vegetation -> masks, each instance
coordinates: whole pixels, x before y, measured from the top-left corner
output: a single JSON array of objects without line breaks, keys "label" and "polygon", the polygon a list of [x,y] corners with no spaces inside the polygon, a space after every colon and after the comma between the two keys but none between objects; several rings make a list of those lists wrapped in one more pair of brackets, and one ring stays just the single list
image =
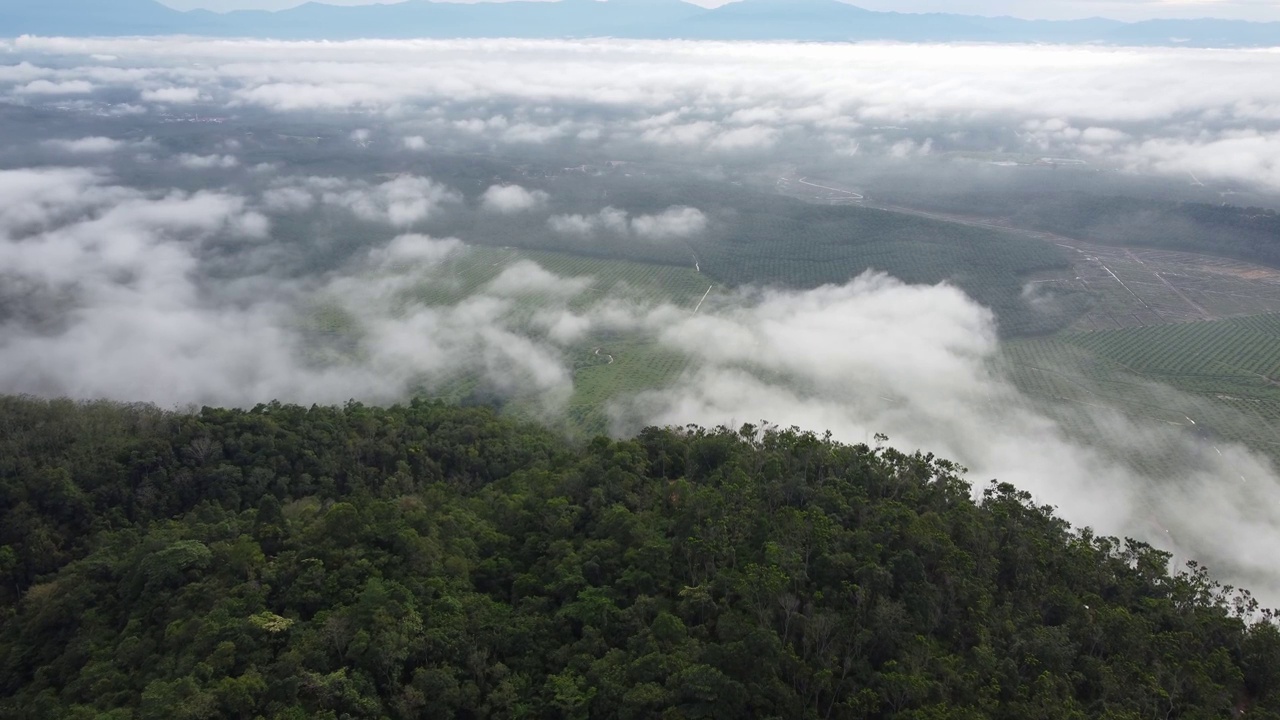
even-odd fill
[{"label": "vegetation", "polygon": [[1002,359],[1016,385],[1029,396],[1086,407],[1104,405],[1165,424],[1182,425],[1205,437],[1235,440],[1280,460],[1280,446],[1276,442],[1276,424],[1280,419],[1280,314],[1061,335],[1050,338],[1014,341],[1002,346]]},{"label": "vegetation", "polygon": [[633,214],[655,213],[676,205],[697,207],[711,219],[705,234],[691,241],[656,242],[598,236],[570,237],[554,233],[544,225],[531,227],[527,220],[481,218],[442,228],[443,232],[517,247],[693,268],[695,256],[705,277],[728,286],[763,285],[802,289],[847,282],[866,270],[878,270],[912,283],[952,282],[998,314],[1002,334],[1013,336],[1048,334],[1066,327],[1085,309],[1084,293],[1064,292],[1056,311],[1036,310],[1023,295],[1024,278],[1032,273],[1068,269],[1069,261],[1062,249],[1048,243],[1029,242],[1014,235],[861,207],[817,205],[728,183],[665,175],[630,177],[617,173],[597,177],[561,177],[544,185],[558,201],[558,211],[592,214],[609,204]]},{"label": "vegetation", "polygon": [[652,340],[619,339],[601,346],[598,355],[593,351],[582,356],[588,364],[578,369],[574,375],[574,392],[566,412],[569,432],[587,437],[605,433],[609,430],[608,408],[611,401],[618,400],[648,391],[672,386],[689,365],[689,358],[681,352],[669,349]]},{"label": "vegetation", "polygon": [[996,192],[987,192],[929,195],[902,194],[900,199],[911,204],[965,214],[1005,218],[1014,226],[1057,233],[1073,238],[1106,245],[1151,247],[1221,256],[1280,268],[1280,212],[1262,208],[1081,192],[1019,192],[1006,189]]},{"label": "vegetation", "polygon": [[1009,485],[992,484],[977,503],[954,465],[930,456],[839,443],[792,429],[648,429],[633,439],[568,446],[544,430],[499,419],[489,411],[421,401],[384,409],[281,406],[175,414],[149,407],[0,398],[0,705],[0,716],[18,718],[585,718],[1151,718],[1280,717],[1280,632],[1247,596],[1216,585],[1201,567],[1171,578],[1166,555],[1142,544],[1076,531]]},{"label": "vegetation", "polygon": [[1275,398],[1280,396],[1280,315],[1265,315],[1219,321],[1158,326],[1069,336],[1069,342],[1135,371],[1167,379],[1187,389],[1205,389],[1218,393],[1228,387],[1255,394],[1263,393]]},{"label": "vegetation", "polygon": [[[843,283],[869,269],[886,272],[908,283],[951,282],[999,315],[1001,333],[1010,336],[1047,334],[1065,327],[1084,309],[1083,298],[1063,297],[1057,313],[1033,309],[1023,295],[1023,278],[1035,272],[1066,269],[1070,263],[1060,248],[1046,243],[1030,243],[1014,236],[955,224],[854,206],[818,206],[776,195],[763,195],[726,185],[721,195],[711,195],[717,186],[703,182],[698,190],[667,184],[683,196],[695,197],[697,207],[716,209],[715,216],[732,219],[719,233],[714,233],[700,254],[705,273],[730,285],[753,284],[807,289],[830,283]],[[719,210],[725,197],[733,200],[732,206]]]}]

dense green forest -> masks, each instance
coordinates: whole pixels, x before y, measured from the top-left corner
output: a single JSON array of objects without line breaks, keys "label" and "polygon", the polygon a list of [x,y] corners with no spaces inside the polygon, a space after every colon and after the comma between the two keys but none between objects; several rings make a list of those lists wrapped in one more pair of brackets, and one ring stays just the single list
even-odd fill
[{"label": "dense green forest", "polygon": [[955,465],[930,456],[842,443],[794,429],[648,429],[635,438],[570,445],[544,429],[499,418],[490,411],[421,401],[389,408],[262,405],[250,411],[209,409],[187,415],[144,406],[2,398],[0,413],[0,718],[915,718],[1114,718],[1280,718],[1280,632],[1246,595],[1218,586],[1201,567],[1170,577],[1166,555],[1150,547],[1076,530],[1011,486],[992,483],[977,500]]}]

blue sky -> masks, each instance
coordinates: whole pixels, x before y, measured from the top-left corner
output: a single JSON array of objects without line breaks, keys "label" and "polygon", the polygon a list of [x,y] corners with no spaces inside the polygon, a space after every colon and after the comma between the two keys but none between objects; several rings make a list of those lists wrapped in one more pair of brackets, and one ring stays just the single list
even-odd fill
[{"label": "blue sky", "polygon": [[[1213,17],[1268,21],[1280,21],[1280,0],[859,0],[856,4],[869,9],[908,12],[944,12],[989,15],[1010,15],[1030,18],[1061,19],[1100,16],[1128,20],[1177,17]],[[214,10],[251,9],[279,9],[299,4],[302,0],[160,0],[166,4],[181,9],[200,7]],[[319,0],[333,4],[351,5],[366,4],[376,0]],[[697,4],[708,5],[722,4],[721,0],[696,0]]]}]

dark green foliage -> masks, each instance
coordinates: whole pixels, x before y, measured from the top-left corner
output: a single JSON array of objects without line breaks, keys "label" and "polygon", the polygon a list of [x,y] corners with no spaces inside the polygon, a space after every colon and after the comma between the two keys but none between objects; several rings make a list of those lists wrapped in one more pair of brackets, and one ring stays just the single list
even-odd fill
[{"label": "dark green foliage", "polygon": [[535,427],[498,419],[490,411],[419,402],[393,408],[264,406],[181,415],[141,407],[0,398],[0,718],[654,718],[1218,718],[1246,708],[1248,717],[1280,718],[1280,636],[1246,596],[1214,584],[1201,568],[1170,578],[1165,555],[1145,545],[1075,531],[1011,486],[992,484],[977,503],[953,464],[927,456],[838,444],[799,430],[650,429],[625,442],[599,438],[576,449]]}]

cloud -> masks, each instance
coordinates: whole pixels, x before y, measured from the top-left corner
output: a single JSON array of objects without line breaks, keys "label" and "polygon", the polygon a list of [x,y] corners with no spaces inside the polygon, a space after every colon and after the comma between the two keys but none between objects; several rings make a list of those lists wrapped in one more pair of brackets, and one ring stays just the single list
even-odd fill
[{"label": "cloud", "polygon": [[548,220],[548,225],[553,231],[566,235],[588,237],[600,232],[618,235],[629,234],[630,228],[627,213],[616,208],[606,207],[592,215],[575,214],[551,216]]},{"label": "cloud", "polygon": [[[155,102],[202,101],[232,109],[357,111],[392,118],[405,149],[424,150],[427,127],[434,145],[584,143],[639,155],[654,149],[682,157],[705,154],[717,163],[747,156],[794,162],[800,149],[809,157],[833,154],[911,158],[952,149],[1081,156],[1103,165],[1124,157],[1125,167],[1153,173],[1174,165],[1228,180],[1278,189],[1268,154],[1262,162],[1213,163],[1212,153],[1187,152],[1170,162],[1169,148],[1233,141],[1232,133],[1253,132],[1265,137],[1280,131],[1280,89],[1271,80],[1280,70],[1280,56],[1265,51],[1065,46],[740,43],[597,40],[364,40],[332,43],[162,38],[68,39],[25,37],[4,42],[6,50],[20,61],[0,71],[0,82],[29,97],[129,89]],[[129,66],[82,64],[93,54],[127,59]],[[947,148],[944,138],[986,139],[985,147]],[[993,126],[1018,133],[1016,140],[992,131]],[[827,70],[842,68],[837,82]]]},{"label": "cloud", "polygon": [[780,131],[774,128],[763,126],[752,126],[728,130],[718,135],[708,144],[712,150],[735,151],[747,149],[765,149],[775,145]]},{"label": "cloud", "polygon": [[11,235],[42,229],[72,213],[106,205],[130,196],[130,192],[121,188],[102,187],[102,175],[92,170],[81,168],[47,168],[39,169],[0,170],[0,230]]},{"label": "cloud", "polygon": [[406,227],[425,220],[446,205],[461,202],[461,196],[456,192],[428,178],[409,175],[404,175],[376,186],[361,182],[326,191],[322,194],[322,200],[327,204],[349,208],[357,216],[368,221],[385,222],[397,227]]},{"label": "cloud", "polygon": [[700,235],[705,231],[707,224],[706,216],[699,209],[688,207],[672,207],[658,215],[644,215],[633,218],[631,224],[633,232],[639,237],[650,240],[687,239]]},{"label": "cloud", "polygon": [[184,153],[177,156],[177,162],[188,169],[212,169],[216,168],[227,169],[236,167],[239,163],[235,156],[214,154],[208,155],[200,155]]},{"label": "cloud", "polygon": [[1235,180],[1246,178],[1270,187],[1280,189],[1280,132],[1264,133],[1253,131],[1241,131],[1191,139],[1158,138],[1125,147],[1121,151],[1123,157],[1133,169],[1176,174],[1193,173],[1206,179]]},{"label": "cloud", "polygon": [[279,187],[267,190],[263,193],[262,202],[265,207],[273,212],[284,213],[293,213],[302,212],[310,209],[316,204],[316,197],[306,189],[294,187]]},{"label": "cloud", "polygon": [[167,104],[190,104],[202,100],[203,96],[199,88],[193,87],[167,87],[145,90],[140,93],[140,99],[147,102]]},{"label": "cloud", "polygon": [[567,299],[579,294],[590,284],[590,280],[586,278],[567,279],[551,273],[532,261],[522,260],[507,267],[485,287],[488,292],[501,296],[523,296],[532,295],[553,296]]},{"label": "cloud", "polygon": [[697,208],[673,206],[660,213],[630,217],[625,211],[607,206],[594,215],[577,214],[552,216],[548,220],[548,226],[555,232],[566,235],[584,237],[599,235],[608,235],[616,237],[632,237],[650,241],[663,241],[677,239],[690,239],[704,232],[707,225],[707,217]]},{"label": "cloud", "polygon": [[[337,403],[350,396],[385,402],[403,397],[416,387],[435,386],[475,374],[496,393],[529,398],[550,412],[564,402],[573,385],[557,344],[528,334],[510,294],[546,296],[540,305],[554,310],[585,286],[582,280],[561,281],[530,262],[513,266],[493,281],[492,289],[448,306],[417,298],[428,287],[448,287],[454,278],[440,264],[467,251],[460,241],[406,233],[376,244],[346,272],[301,283],[245,271],[210,286],[203,282],[213,246],[226,251],[245,239],[255,245],[265,234],[264,220],[243,197],[221,192],[144,191],[112,184],[107,177],[86,170],[0,170],[0,193],[21,205],[0,204],[0,274],[6,287],[24,288],[18,297],[3,296],[5,313],[0,313],[0,391],[153,401],[168,405],[191,403],[252,404],[264,397]],[[316,311],[345,319],[337,330],[309,319]],[[341,349],[358,342],[358,352]]]},{"label": "cloud", "polygon": [[549,197],[547,193],[539,190],[530,191],[518,185],[493,185],[486,190],[481,199],[481,208],[486,211],[501,214],[514,214],[534,209],[546,203]]},{"label": "cloud", "polygon": [[14,89],[16,93],[31,95],[79,95],[91,93],[95,89],[93,84],[82,80],[72,80],[61,82],[55,82],[47,80],[36,80]]},{"label": "cloud", "polygon": [[385,248],[372,251],[370,257],[376,263],[385,267],[401,266],[416,264],[436,264],[459,252],[463,246],[462,242],[455,238],[438,239],[419,234],[405,234],[395,237]]},{"label": "cloud", "polygon": [[94,136],[72,140],[60,139],[44,141],[45,146],[73,154],[92,154],[112,152],[126,145],[123,141],[99,136]]}]

